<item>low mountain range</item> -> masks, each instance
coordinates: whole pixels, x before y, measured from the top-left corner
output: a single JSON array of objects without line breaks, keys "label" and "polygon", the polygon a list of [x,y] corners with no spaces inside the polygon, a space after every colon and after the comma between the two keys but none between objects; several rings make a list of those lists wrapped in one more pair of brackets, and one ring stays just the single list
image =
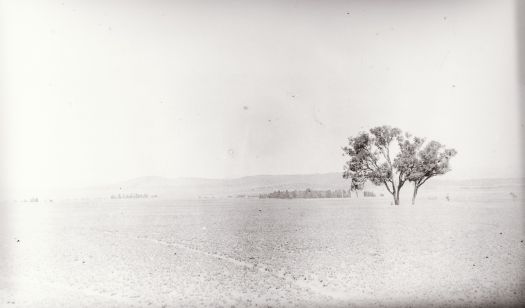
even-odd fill
[{"label": "low mountain range", "polygon": [[[315,190],[348,190],[350,182],[342,178],[342,173],[324,173],[322,174],[287,175],[261,175],[227,179],[181,178],[172,178],[152,176],[137,178],[104,187],[109,194],[128,193],[143,193],[154,194],[164,198],[196,198],[237,196],[241,195],[250,196],[256,196],[262,193],[267,193],[279,190],[305,190],[309,188]],[[429,180],[422,189],[428,191],[445,190],[494,189],[507,187],[510,189],[519,190],[523,188],[524,179],[486,179],[452,180],[440,177]],[[372,191],[378,194],[388,194],[384,187],[366,183],[364,190]],[[406,183],[403,190],[411,192],[411,183]]]},{"label": "low mountain range", "polygon": [[[283,191],[304,190],[309,188],[313,190],[348,190],[350,182],[342,178],[342,173],[325,173],[321,174],[285,175],[259,175],[228,179],[182,178],[172,178],[156,176],[148,176],[136,178],[112,184],[95,186],[79,189],[64,189],[42,192],[33,191],[20,194],[11,194],[11,200],[24,200],[37,197],[42,200],[59,199],[81,199],[100,198],[104,199],[121,196],[153,196],[164,199],[183,199],[216,198],[238,197],[242,196],[255,197],[263,193],[268,193],[279,190]],[[429,180],[421,189],[421,194],[434,194],[438,191],[442,193],[457,192],[467,193],[473,190],[488,192],[498,190],[505,192],[524,192],[524,179],[515,178],[503,179],[484,179],[456,180],[448,179],[444,176]],[[384,187],[367,183],[363,190],[372,191],[378,196],[382,194],[388,197],[388,193]],[[402,191],[403,195],[412,193],[412,187],[411,183],[406,183]]]}]

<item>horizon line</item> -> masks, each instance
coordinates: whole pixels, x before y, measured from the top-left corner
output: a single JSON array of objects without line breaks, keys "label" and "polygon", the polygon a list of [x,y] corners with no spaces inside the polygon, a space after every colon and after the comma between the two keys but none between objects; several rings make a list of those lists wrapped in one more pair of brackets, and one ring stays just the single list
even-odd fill
[{"label": "horizon line", "polygon": [[[316,176],[338,174],[342,174],[342,170],[341,172],[329,172],[307,173],[285,174],[258,174],[233,177],[209,177],[187,176],[181,176],[177,177],[157,175],[150,175],[138,176],[116,181],[108,182],[102,182],[90,184],[82,184],[66,186],[56,186],[46,187],[42,186],[38,187],[8,187],[8,185],[0,186],[0,191],[40,190],[38,189],[53,190],[85,189],[101,188],[102,187],[122,184],[126,182],[147,178],[159,178],[169,180],[200,180],[223,181],[230,181],[257,177],[302,176]],[[485,176],[483,177],[458,177],[446,178],[447,181],[461,181],[484,180],[516,180],[525,181],[525,176],[519,176],[503,177],[499,176],[495,177]],[[437,176],[433,179],[441,179],[446,175],[441,176]]]}]

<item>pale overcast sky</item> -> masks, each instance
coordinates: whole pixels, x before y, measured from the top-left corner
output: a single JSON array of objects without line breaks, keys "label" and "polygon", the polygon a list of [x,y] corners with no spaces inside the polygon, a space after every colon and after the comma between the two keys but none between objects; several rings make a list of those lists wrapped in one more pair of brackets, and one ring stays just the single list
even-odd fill
[{"label": "pale overcast sky", "polygon": [[10,187],[45,187],[102,184],[148,175],[221,178],[260,174],[285,174],[341,171],[344,161],[341,150],[348,136],[376,125],[389,124],[421,136],[438,140],[458,150],[449,178],[522,177],[521,147],[523,130],[519,94],[515,1],[72,1],[0,1],[1,153],[2,181]]}]

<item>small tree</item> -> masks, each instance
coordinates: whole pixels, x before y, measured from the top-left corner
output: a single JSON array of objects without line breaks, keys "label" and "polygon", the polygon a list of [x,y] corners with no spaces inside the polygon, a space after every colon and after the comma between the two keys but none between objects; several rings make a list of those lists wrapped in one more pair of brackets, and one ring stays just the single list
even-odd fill
[{"label": "small tree", "polygon": [[358,191],[363,189],[366,178],[365,173],[361,170],[351,171],[347,163],[347,167],[345,170],[343,174],[343,178],[346,179],[350,179],[351,181],[350,187],[348,193],[349,197],[351,197],[351,192],[354,191],[356,195],[357,199],[358,197]]},{"label": "small tree", "polygon": [[[394,161],[394,166],[400,173],[404,175],[405,180],[415,179],[415,177],[418,173],[420,163],[417,156],[421,148],[425,141],[425,139],[417,137],[412,137],[410,134],[406,133],[404,138],[398,138],[398,143],[400,151],[396,157]],[[414,197],[412,202],[414,203]]]},{"label": "small tree", "polygon": [[366,179],[361,177],[355,177],[351,179],[351,186],[350,190],[355,192],[357,198],[359,197],[358,192],[361,190],[363,190]]},{"label": "small tree", "polygon": [[400,152],[396,159],[395,165],[398,169],[406,174],[408,180],[414,184],[414,189],[412,199],[412,204],[414,205],[419,188],[429,179],[437,175],[441,175],[450,171],[449,162],[451,158],[457,154],[456,149],[448,148],[436,141],[431,141],[424,146],[425,139],[416,137],[411,139],[409,134],[403,142],[400,142]]},{"label": "small tree", "polygon": [[410,176],[409,180],[414,183],[414,190],[412,204],[414,204],[418,189],[429,179],[435,176],[444,174],[450,171],[450,159],[456,155],[457,151],[452,148],[445,148],[445,146],[436,141],[430,141],[419,153],[420,164],[418,164],[417,172],[416,172]]}]

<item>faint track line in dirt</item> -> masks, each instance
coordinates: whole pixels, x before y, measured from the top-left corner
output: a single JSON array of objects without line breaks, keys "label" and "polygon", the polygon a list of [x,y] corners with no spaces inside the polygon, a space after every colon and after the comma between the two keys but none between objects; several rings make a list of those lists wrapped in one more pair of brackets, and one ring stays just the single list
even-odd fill
[{"label": "faint track line in dirt", "polygon": [[145,240],[151,242],[170,247],[175,247],[210,257],[224,261],[239,266],[257,270],[260,272],[268,274],[276,278],[283,280],[289,284],[300,288],[309,290],[319,295],[331,298],[337,301],[343,301],[348,304],[348,301],[352,300],[352,304],[355,304],[355,299],[351,299],[345,292],[332,290],[302,280],[296,279],[293,275],[285,273],[281,274],[270,267],[262,263],[254,263],[238,260],[230,257],[215,253],[211,253],[200,249],[189,247],[183,244],[171,242],[168,242],[147,237],[143,237],[137,236],[135,239]]},{"label": "faint track line in dirt", "polygon": [[146,237],[137,237],[137,239],[145,240],[167,246],[175,247],[183,249],[211,257],[225,261],[239,266],[246,267],[253,269],[256,268],[256,265],[252,263],[239,260],[233,258],[218,254],[214,253],[210,253],[202,250],[186,246],[186,245],[154,239]]}]

